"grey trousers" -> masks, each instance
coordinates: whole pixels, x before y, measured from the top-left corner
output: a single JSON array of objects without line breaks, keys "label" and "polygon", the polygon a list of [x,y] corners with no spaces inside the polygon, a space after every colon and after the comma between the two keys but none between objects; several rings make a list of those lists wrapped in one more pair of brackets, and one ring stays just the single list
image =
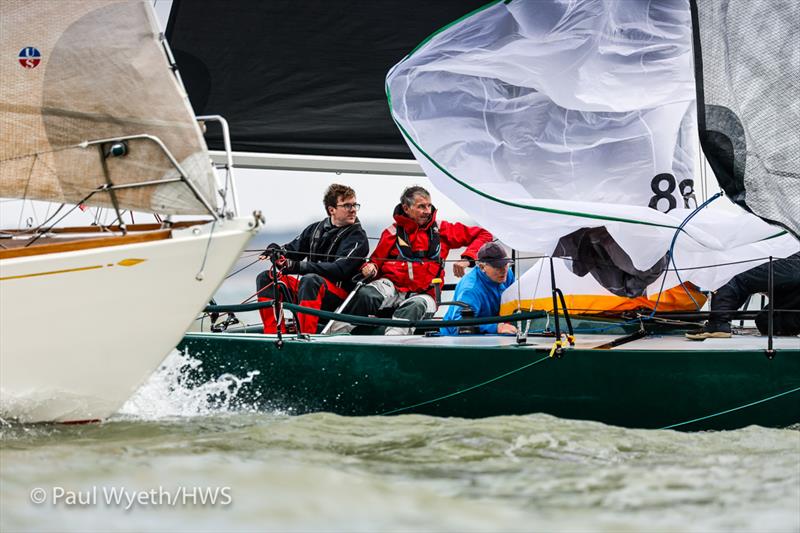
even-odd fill
[{"label": "grey trousers", "polygon": [[[344,313],[365,316],[373,315],[381,309],[391,308],[395,309],[391,318],[396,319],[419,320],[436,312],[436,302],[430,295],[398,291],[390,280],[384,278],[380,278],[362,287],[343,311]],[[335,321],[329,329],[329,333],[348,333],[354,329],[353,324]],[[385,335],[411,335],[415,328],[394,327],[386,327]]]}]

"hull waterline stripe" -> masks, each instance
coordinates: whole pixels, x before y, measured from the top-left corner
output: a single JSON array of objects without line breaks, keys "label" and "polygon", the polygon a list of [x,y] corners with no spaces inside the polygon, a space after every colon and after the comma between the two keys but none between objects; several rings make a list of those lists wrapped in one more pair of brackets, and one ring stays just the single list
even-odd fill
[{"label": "hull waterline stripe", "polygon": [[35,277],[49,275],[92,270],[103,268],[103,265],[94,265],[96,266],[83,267],[38,273],[19,275],[14,276],[0,277],[0,281],[5,281],[9,280]]},{"label": "hull waterline stripe", "polygon": [[[53,271],[28,274],[14,276],[0,277],[0,281],[26,278],[65,273],[92,270],[105,267],[102,265],[94,265],[96,266],[83,267]],[[136,258],[127,258],[116,263],[117,266],[131,267],[147,261],[146,259]],[[111,267],[115,266],[113,262],[104,266]]]}]

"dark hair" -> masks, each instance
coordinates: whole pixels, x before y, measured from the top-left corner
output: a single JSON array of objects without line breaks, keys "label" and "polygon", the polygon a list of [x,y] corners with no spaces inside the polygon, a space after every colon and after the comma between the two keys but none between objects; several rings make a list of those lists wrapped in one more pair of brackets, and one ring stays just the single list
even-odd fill
[{"label": "dark hair", "polygon": [[404,190],[400,198],[400,204],[410,207],[414,204],[414,200],[415,196],[420,195],[430,198],[430,193],[424,188],[420,186],[415,185],[407,188]]},{"label": "dark hair", "polygon": [[323,202],[325,209],[327,215],[328,213],[327,208],[329,207],[336,208],[339,198],[343,198],[355,197],[355,191],[351,187],[344,185],[334,183],[328,187],[323,198]]}]

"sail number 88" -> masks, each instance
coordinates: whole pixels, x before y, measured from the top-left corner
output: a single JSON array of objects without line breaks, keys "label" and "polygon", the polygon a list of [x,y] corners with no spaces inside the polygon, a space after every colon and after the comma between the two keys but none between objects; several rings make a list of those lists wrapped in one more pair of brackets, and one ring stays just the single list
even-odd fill
[{"label": "sail number 88", "polygon": [[[667,213],[677,207],[677,201],[674,195],[676,184],[676,179],[672,174],[666,173],[662,173],[655,176],[651,182],[651,189],[654,193],[649,202],[649,207],[665,213]],[[685,208],[696,208],[697,204],[694,192],[694,181],[691,179],[684,179],[677,184],[678,190],[683,199]]]}]

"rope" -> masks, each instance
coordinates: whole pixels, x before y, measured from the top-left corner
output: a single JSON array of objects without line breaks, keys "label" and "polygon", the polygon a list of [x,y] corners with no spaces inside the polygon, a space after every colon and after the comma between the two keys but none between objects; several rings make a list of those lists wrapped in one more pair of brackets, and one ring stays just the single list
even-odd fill
[{"label": "rope", "polygon": [[[678,236],[688,221],[696,215],[701,210],[722,194],[719,193],[704,202],[693,211],[683,220],[674,233],[670,246],[667,253],[668,261],[672,263],[677,275],[677,266],[674,260],[674,247]],[[665,269],[656,301],[650,317],[654,316],[658,308],[662,295],[669,269]],[[700,307],[687,289],[678,275],[678,279],[685,291],[699,311]]]},{"label": "rope", "polygon": [[[402,327],[427,327],[434,328],[492,324],[504,322],[514,322],[522,320],[541,318],[545,316],[544,311],[538,311],[499,316],[461,319],[457,320],[423,320],[388,319],[368,317],[325,311],[284,302],[282,306],[294,312],[309,314],[313,316],[346,322],[356,325]],[[207,305],[204,312],[208,313],[215,312],[223,313],[232,312],[243,312],[272,307],[274,300],[235,305]]]},{"label": "rope", "polygon": [[211,225],[208,238],[206,244],[205,250],[199,270],[195,277],[199,281],[204,278],[204,270],[207,260],[215,228],[216,227],[217,219],[214,219]]},{"label": "rope", "polygon": [[674,235],[669,250],[669,257],[672,264],[675,268],[675,273],[681,286],[699,311],[701,307],[694,298],[681,278],[680,273],[675,262],[674,255],[674,247],[681,229],[698,213],[704,208],[723,194],[718,193],[713,196],[704,202],[685,218]]},{"label": "rope", "polygon": [[481,387],[504,378],[508,376],[533,366],[546,360],[549,359],[549,355],[542,358],[500,375],[480,383],[434,399],[380,413],[379,416],[384,416],[393,414],[436,402],[456,396]]},{"label": "rope", "polygon": [[795,392],[800,391],[800,387],[795,387],[797,388],[759,400],[747,404],[723,411],[702,417],[674,424],[660,428],[662,430],[670,429],[690,424],[696,422],[712,418],[749,407],[787,395]]},{"label": "rope", "polygon": [[244,266],[239,269],[228,275],[224,278],[226,280],[234,276],[250,267],[260,261],[260,258],[258,258]]}]

